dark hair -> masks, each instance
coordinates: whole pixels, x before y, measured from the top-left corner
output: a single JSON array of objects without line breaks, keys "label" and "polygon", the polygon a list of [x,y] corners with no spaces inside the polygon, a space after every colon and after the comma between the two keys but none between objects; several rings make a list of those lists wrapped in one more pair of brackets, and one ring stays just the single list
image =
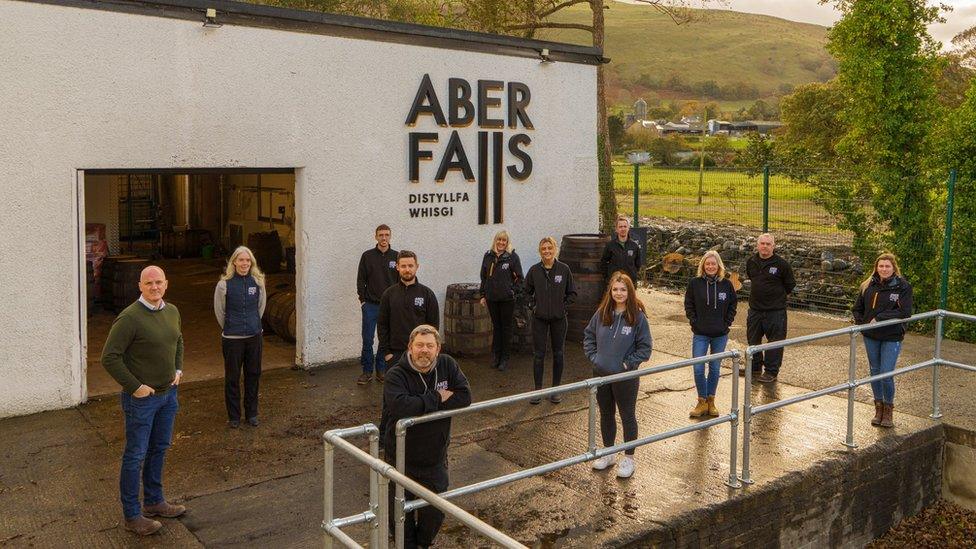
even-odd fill
[{"label": "dark hair", "polygon": [[389,226],[385,224],[381,224],[376,227],[374,234],[375,234],[383,230],[389,231],[392,232]]},{"label": "dark hair", "polygon": [[630,277],[622,271],[615,271],[610,278],[606,290],[598,308],[601,318],[602,325],[609,326],[612,324],[615,304],[611,296],[612,285],[617,282],[622,282],[626,285],[628,293],[624,315],[628,325],[632,326],[636,325],[638,311],[647,313],[643,302],[637,297],[635,287]]},{"label": "dark hair", "polygon": [[397,263],[402,259],[414,258],[415,262],[419,263],[416,253],[408,250],[400,250],[397,255]]}]

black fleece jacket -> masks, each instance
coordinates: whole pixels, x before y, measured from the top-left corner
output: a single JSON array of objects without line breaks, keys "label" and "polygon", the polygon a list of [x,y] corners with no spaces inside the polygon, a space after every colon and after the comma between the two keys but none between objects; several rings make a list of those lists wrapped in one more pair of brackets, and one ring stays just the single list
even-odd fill
[{"label": "black fleece jacket", "polygon": [[556,260],[550,270],[545,269],[541,262],[530,267],[525,280],[525,289],[533,315],[537,318],[545,320],[554,320],[563,318],[567,316],[566,306],[574,302],[577,294],[572,274],[568,265]]},{"label": "black fleece jacket", "polygon": [[763,259],[756,253],[748,259],[746,265],[746,273],[751,282],[749,301],[750,308],[759,311],[785,310],[787,295],[795,289],[796,283],[792,269],[788,262],[780,256],[774,253],[771,257]]},{"label": "black fleece jacket", "polygon": [[357,276],[357,291],[360,302],[379,303],[383,292],[389,287],[396,283],[399,277],[396,268],[397,251],[390,248],[385,252],[381,252],[377,246],[362,253],[359,264]]},{"label": "black fleece jacket", "polygon": [[694,334],[712,337],[718,337],[729,333],[729,328],[733,323],[736,313],[737,295],[730,280],[704,275],[690,279],[685,293],[684,304],[686,314]]},{"label": "black fleece jacket", "polygon": [[523,281],[523,272],[519,257],[514,250],[497,255],[492,249],[484,254],[480,275],[481,281],[480,292],[482,297],[489,301],[511,301],[515,299],[516,294],[520,292]]},{"label": "black fleece jacket", "polygon": [[613,239],[605,245],[601,260],[601,263],[604,267],[604,276],[605,280],[609,280],[610,276],[617,271],[623,271],[629,275],[635,284],[638,282],[638,273],[642,263],[642,252],[640,247],[636,241],[628,238],[625,243],[621,243],[617,237],[613,234]]},{"label": "black fleece jacket", "polygon": [[378,341],[378,352],[381,357],[391,353],[401,353],[406,350],[410,333],[417,325],[428,324],[436,328],[439,326],[439,307],[435,294],[427,287],[417,282],[408,286],[401,281],[399,281],[384,292],[381,298],[377,324]]},{"label": "black fleece jacket", "polygon": [[[423,375],[410,364],[408,353],[404,353],[400,361],[387,372],[384,384],[384,408],[386,416],[386,431],[383,435],[386,456],[396,456],[396,423],[401,419],[419,416],[441,410],[464,408],[471,404],[471,393],[468,381],[455,360],[447,354],[441,354],[437,357],[435,367]],[[414,425],[407,430],[405,459],[408,467],[434,467],[446,464],[447,450],[450,440],[451,418]],[[445,401],[441,401],[438,389],[452,390],[453,395]]]},{"label": "black fleece jacket", "polygon": [[[912,286],[903,278],[896,275],[884,281],[875,272],[868,285],[858,296],[852,310],[855,322],[860,325],[867,324],[874,320],[881,321],[899,318],[907,318],[912,315],[913,303]],[[862,336],[877,340],[886,341],[903,341],[906,329],[904,323],[890,326],[863,331]]]}]

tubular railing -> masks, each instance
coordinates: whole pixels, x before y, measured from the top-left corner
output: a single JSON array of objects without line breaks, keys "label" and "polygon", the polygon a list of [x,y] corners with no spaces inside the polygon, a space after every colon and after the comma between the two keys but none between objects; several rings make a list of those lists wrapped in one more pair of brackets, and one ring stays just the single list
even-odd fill
[{"label": "tubular railing", "polygon": [[[901,319],[894,319],[822,332],[748,347],[745,353],[745,367],[746,387],[751,387],[753,358],[758,353],[839,336],[848,335],[850,348],[848,371],[848,378],[846,382],[766,404],[754,406],[751,401],[751,391],[745,390],[743,410],[743,425],[742,470],[739,480],[746,484],[753,484],[750,469],[751,437],[751,424],[753,416],[815,398],[847,390],[847,424],[846,437],[842,444],[850,448],[857,448],[854,438],[854,411],[855,391],[857,387],[918,370],[932,367],[932,419],[942,418],[939,401],[939,365],[976,372],[976,367],[942,359],[942,350],[944,317],[972,322],[976,322],[976,316],[941,310],[936,310]],[[862,332],[882,327],[935,318],[934,355],[932,359],[880,374],[856,379],[856,337]]]}]

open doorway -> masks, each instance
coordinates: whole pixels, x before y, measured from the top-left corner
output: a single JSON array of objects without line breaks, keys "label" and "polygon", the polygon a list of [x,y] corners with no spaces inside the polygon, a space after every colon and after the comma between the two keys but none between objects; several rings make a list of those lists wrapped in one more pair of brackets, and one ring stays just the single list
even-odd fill
[{"label": "open doorway", "polygon": [[150,263],[164,268],[169,284],[165,300],[180,307],[185,347],[184,381],[197,381],[224,377],[219,328],[213,312],[213,291],[231,253],[238,245],[248,245],[267,277],[268,302],[264,317],[264,369],[292,367],[296,362],[297,309],[295,225],[295,173],[290,170],[199,170],[180,172],[169,170],[101,170],[84,172],[84,233],[86,274],[87,350],[87,389],[88,397],[117,392],[119,387],[100,365],[102,347],[116,314],[139,297],[138,275]]}]

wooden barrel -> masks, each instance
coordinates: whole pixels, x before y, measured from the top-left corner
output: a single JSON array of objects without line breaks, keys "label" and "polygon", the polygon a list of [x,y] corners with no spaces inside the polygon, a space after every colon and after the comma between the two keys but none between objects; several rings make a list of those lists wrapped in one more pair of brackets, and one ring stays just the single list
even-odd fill
[{"label": "wooden barrel", "polygon": [[452,355],[463,356],[478,356],[491,353],[492,326],[487,307],[480,305],[479,283],[455,283],[447,287],[444,321],[444,350]]},{"label": "wooden barrel", "polygon": [[281,241],[277,231],[271,231],[269,232],[258,232],[249,234],[247,240],[247,247],[251,249],[261,270],[266,273],[271,274],[280,272],[283,252]]},{"label": "wooden barrel", "polygon": [[292,291],[281,291],[271,294],[268,298],[265,313],[265,317],[272,330],[276,334],[283,339],[290,342],[294,342],[296,338],[297,323],[296,306],[296,292]]},{"label": "wooden barrel", "polygon": [[604,275],[601,259],[605,245],[610,241],[610,236],[598,234],[570,234],[563,237],[558,258],[570,267],[578,293],[575,302],[567,307],[568,328],[567,333],[567,341],[582,343],[583,331],[594,313],[604,293]]},{"label": "wooden barrel", "polygon": [[113,306],[116,312],[119,312],[138,299],[141,293],[139,287],[139,281],[141,272],[145,267],[149,265],[149,261],[145,259],[125,259],[115,263],[113,272],[112,299]]},{"label": "wooden barrel", "polygon": [[120,255],[108,256],[103,259],[100,271],[97,280],[99,301],[103,304],[113,306],[113,291],[115,264],[121,261],[135,259],[139,258],[135,255],[124,254]]}]

